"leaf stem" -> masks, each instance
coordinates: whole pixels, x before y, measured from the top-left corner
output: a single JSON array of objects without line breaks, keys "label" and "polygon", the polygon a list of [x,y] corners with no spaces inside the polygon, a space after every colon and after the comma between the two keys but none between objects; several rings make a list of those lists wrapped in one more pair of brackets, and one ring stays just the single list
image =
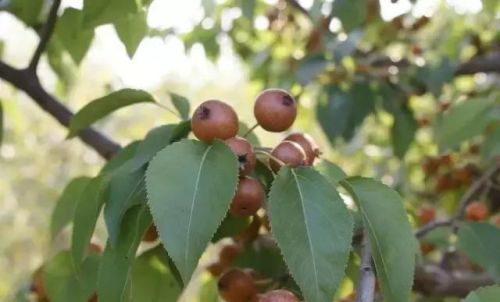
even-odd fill
[{"label": "leaf stem", "polygon": [[249,134],[253,132],[253,130],[257,128],[260,125],[257,123],[255,124],[244,133],[243,138],[246,138]]},{"label": "leaf stem", "polygon": [[285,163],[271,154],[270,152],[262,150],[256,149],[255,152],[256,153],[262,154],[267,156],[269,158],[275,161],[282,166],[286,165],[286,163]]},{"label": "leaf stem", "polygon": [[156,104],[163,109],[164,109],[169,112],[171,113],[180,119],[183,120],[183,118],[174,110],[158,102],[155,102],[155,104]]}]

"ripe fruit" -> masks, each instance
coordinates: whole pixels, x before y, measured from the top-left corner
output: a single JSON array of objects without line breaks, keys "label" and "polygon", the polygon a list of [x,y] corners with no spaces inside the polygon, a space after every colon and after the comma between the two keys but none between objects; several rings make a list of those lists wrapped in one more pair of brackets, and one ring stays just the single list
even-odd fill
[{"label": "ripe fruit", "polygon": [[452,177],[455,182],[459,184],[465,185],[469,185],[471,181],[471,178],[472,174],[470,169],[466,166],[461,168],[460,168],[453,171],[452,173]]},{"label": "ripe fruit", "polygon": [[211,100],[201,103],[192,116],[191,124],[192,130],[194,134],[198,139],[207,143],[211,143],[215,139],[219,139],[224,140],[235,136],[238,131],[238,118],[236,112],[229,105],[217,100]]},{"label": "ripe fruit", "polygon": [[296,102],[291,95],[289,95],[286,91],[279,89],[269,89],[263,91],[256,99],[254,107],[254,114],[259,125],[264,129],[271,132],[280,132],[289,128],[295,120],[297,113],[297,109]]},{"label": "ripe fruit", "polygon": [[219,260],[220,264],[226,267],[230,266],[241,252],[242,252],[242,246],[239,244],[235,243],[224,246],[219,253]]},{"label": "ripe fruit", "polygon": [[440,165],[445,166],[451,166],[453,162],[452,158],[450,154],[444,154],[439,157],[439,159]]},{"label": "ripe fruit", "polygon": [[474,201],[467,205],[465,209],[465,216],[467,220],[474,221],[480,221],[486,219],[489,214],[489,210],[488,209],[484,203],[478,201]]},{"label": "ripe fruit", "polygon": [[434,158],[428,158],[423,162],[422,167],[423,171],[428,175],[432,175],[436,173],[438,171],[439,167],[439,160],[438,160]]},{"label": "ripe fruit", "polygon": [[[280,143],[271,151],[271,155],[275,158],[279,159],[284,163],[292,167],[306,164],[306,155],[302,147],[298,143],[284,140]],[[270,157],[269,162],[271,168],[276,174],[281,167],[281,164]]]},{"label": "ripe fruit", "polygon": [[435,246],[431,244],[425,242],[421,242],[420,245],[420,247],[422,255],[426,255],[433,251],[435,248]]},{"label": "ripe fruit", "polygon": [[254,168],[256,163],[256,159],[254,151],[252,145],[244,138],[236,136],[228,139],[224,142],[228,145],[238,158],[239,164],[240,164],[239,169],[241,176],[249,174]]},{"label": "ripe fruit", "polygon": [[226,267],[219,262],[217,262],[210,264],[207,268],[207,270],[213,275],[211,276],[217,277],[221,275],[222,273],[226,268]]},{"label": "ripe fruit", "polygon": [[249,216],[255,214],[262,204],[264,197],[264,191],[261,184],[255,179],[250,177],[244,177],[240,179],[237,188],[236,193],[231,203],[229,212],[234,216],[240,217]]},{"label": "ripe fruit", "polygon": [[435,208],[430,205],[423,205],[419,210],[417,215],[420,223],[421,224],[423,225],[428,223],[434,220],[435,218]]},{"label": "ripe fruit", "polygon": [[157,240],[159,236],[155,225],[153,224],[151,224],[144,235],[142,241],[147,242],[153,242]]},{"label": "ripe fruit", "polygon": [[306,155],[306,164],[311,165],[313,165],[315,159],[320,155],[320,151],[318,146],[314,140],[309,134],[305,133],[295,133],[288,135],[284,140],[288,141],[292,141],[297,143],[301,146],[304,151]]},{"label": "ripe fruit", "polygon": [[232,269],[225,272],[220,278],[217,285],[220,296],[227,302],[249,302],[255,300],[257,293],[257,291],[251,275],[244,271],[239,269]]},{"label": "ripe fruit", "polygon": [[259,300],[259,302],[299,302],[299,299],[291,292],[290,291],[281,289],[282,290],[275,290],[268,292],[262,296]]},{"label": "ripe fruit", "polygon": [[430,125],[430,121],[429,118],[425,117],[423,117],[418,120],[418,123],[420,127],[425,127]]}]

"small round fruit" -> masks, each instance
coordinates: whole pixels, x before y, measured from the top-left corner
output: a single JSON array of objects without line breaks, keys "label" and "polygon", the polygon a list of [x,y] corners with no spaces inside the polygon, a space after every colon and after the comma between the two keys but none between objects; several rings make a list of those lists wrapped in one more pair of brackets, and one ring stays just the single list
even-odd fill
[{"label": "small round fruit", "polygon": [[247,177],[240,178],[235,195],[231,203],[229,212],[234,216],[239,217],[243,217],[250,216],[256,213],[259,208],[261,207],[265,192],[260,183],[255,179],[247,176]]},{"label": "small round fruit", "polygon": [[309,134],[305,133],[294,133],[287,136],[284,140],[288,141],[292,141],[297,143],[301,146],[304,151],[306,155],[306,164],[313,165],[316,158],[320,155],[320,151],[318,146],[313,138]]},{"label": "small round fruit", "polygon": [[467,205],[465,209],[465,216],[467,220],[474,221],[481,221],[486,219],[489,214],[489,210],[488,209],[484,203],[478,201],[474,201]]},{"label": "small round fruit", "polygon": [[239,162],[239,171],[241,176],[249,174],[254,168],[256,164],[256,159],[254,150],[251,144],[244,138],[236,136],[228,139],[225,141],[226,143],[237,157]]},{"label": "small round fruit", "polygon": [[227,245],[222,248],[219,254],[219,262],[226,267],[231,266],[237,257],[241,254],[242,250],[242,246],[240,244],[236,243],[232,243],[232,244]]},{"label": "small round fruit", "polygon": [[153,242],[157,240],[159,236],[155,225],[152,223],[148,228],[142,239],[142,241],[147,242]]},{"label": "small round fruit", "polygon": [[[281,142],[271,151],[271,155],[275,158],[280,159],[283,163],[292,167],[296,167],[300,165],[305,165],[306,161],[306,155],[302,147],[298,143],[286,140]],[[282,165],[274,159],[270,158],[269,161],[271,169],[276,173],[278,172]]]},{"label": "small round fruit", "polygon": [[239,127],[237,114],[232,107],[225,103],[218,100],[208,100],[199,105],[192,116],[191,125],[194,135],[200,140],[207,143],[211,143],[215,139],[219,139],[224,140],[236,136]]},{"label": "small round fruit", "polygon": [[259,300],[259,302],[299,302],[299,299],[291,292],[287,290],[279,289],[281,290],[275,290],[268,292],[262,296]]},{"label": "small round fruit", "polygon": [[297,104],[293,97],[285,91],[280,89],[269,89],[263,91],[257,96],[254,107],[254,114],[259,125],[264,129],[271,132],[280,132],[286,130],[291,127],[291,126],[295,120],[297,113]]},{"label": "small round fruit", "polygon": [[435,250],[435,246],[429,243],[423,242],[420,243],[420,248],[422,255],[426,255]]},{"label": "small round fruit", "polygon": [[238,269],[230,269],[223,274],[219,279],[217,284],[219,293],[224,300],[228,302],[247,302],[254,301],[257,295],[257,290],[253,281],[252,276],[248,273],[242,270]]},{"label": "small round fruit", "polygon": [[434,220],[435,220],[435,209],[433,206],[429,205],[423,205],[419,210],[417,214],[419,221],[421,225],[424,225]]},{"label": "small round fruit", "polygon": [[211,276],[217,277],[221,275],[223,273],[226,268],[226,266],[225,266],[219,262],[215,262],[207,266],[207,270],[213,275]]}]

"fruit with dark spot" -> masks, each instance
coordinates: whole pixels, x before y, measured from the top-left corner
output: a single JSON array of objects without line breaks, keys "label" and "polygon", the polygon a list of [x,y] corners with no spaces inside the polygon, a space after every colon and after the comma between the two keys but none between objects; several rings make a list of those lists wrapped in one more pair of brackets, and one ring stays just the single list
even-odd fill
[{"label": "fruit with dark spot", "polygon": [[254,114],[259,125],[264,129],[271,132],[280,132],[288,129],[294,123],[297,113],[297,104],[293,97],[285,91],[280,89],[269,89],[263,91],[257,96],[254,107]]},{"label": "fruit with dark spot", "polygon": [[219,279],[217,284],[219,293],[222,298],[227,302],[248,302],[255,301],[257,294],[257,290],[251,275],[243,270],[239,269],[230,269],[223,274]]},{"label": "fruit with dark spot", "polygon": [[417,214],[418,218],[419,221],[421,225],[424,225],[434,220],[435,220],[435,209],[433,206],[429,205],[423,205],[419,210]]},{"label": "fruit with dark spot", "polygon": [[272,157],[270,157],[269,161],[271,169],[276,173],[278,172],[282,164],[272,158],[278,159],[285,164],[290,166],[295,167],[306,164],[306,155],[302,147],[298,143],[286,140],[279,143],[271,152]]},{"label": "fruit with dark spot", "polygon": [[244,138],[236,136],[228,139],[225,141],[226,143],[237,157],[239,162],[239,166],[240,176],[246,175],[250,173],[254,168],[256,164],[256,159],[254,150],[251,144]]},{"label": "fruit with dark spot", "polygon": [[484,220],[488,217],[489,213],[488,209],[484,203],[479,201],[474,201],[467,205],[465,209],[465,216],[467,220],[474,221],[480,221]]},{"label": "fruit with dark spot", "polygon": [[153,242],[157,240],[159,236],[157,230],[156,226],[152,223],[148,228],[142,239],[142,241],[147,242]]},{"label": "fruit with dark spot", "polygon": [[264,198],[265,193],[263,188],[261,184],[255,179],[247,176],[240,178],[235,195],[231,203],[229,212],[234,216],[239,217],[245,217],[250,216],[256,213],[261,206]]},{"label": "fruit with dark spot", "polygon": [[313,165],[316,158],[320,155],[320,151],[318,146],[314,139],[310,135],[306,133],[293,133],[289,135],[283,140],[297,142],[301,146],[304,151],[306,155],[306,164]]},{"label": "fruit with dark spot", "polygon": [[287,290],[279,289],[281,290],[275,290],[268,292],[262,296],[259,300],[259,302],[299,302],[299,299],[291,292]]},{"label": "fruit with dark spot", "polygon": [[215,139],[225,140],[230,138],[236,136],[239,127],[237,114],[232,107],[225,103],[218,100],[208,100],[199,105],[192,116],[191,125],[193,133],[198,139],[209,144]]}]

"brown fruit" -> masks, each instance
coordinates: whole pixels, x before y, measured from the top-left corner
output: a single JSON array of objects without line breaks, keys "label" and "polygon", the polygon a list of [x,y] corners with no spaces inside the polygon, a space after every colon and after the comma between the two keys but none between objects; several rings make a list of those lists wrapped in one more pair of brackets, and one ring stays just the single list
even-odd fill
[{"label": "brown fruit", "polygon": [[450,174],[445,174],[438,177],[436,182],[436,186],[435,188],[437,192],[441,192],[445,191],[450,190],[456,187],[457,183],[454,180]]},{"label": "brown fruit", "polygon": [[[271,155],[276,158],[280,160],[284,163],[292,167],[296,167],[300,165],[305,165],[306,161],[306,155],[302,147],[298,143],[289,141],[282,141],[271,151]],[[269,161],[271,169],[276,173],[278,172],[281,167],[280,163],[271,158],[270,157]]]},{"label": "brown fruit", "polygon": [[94,293],[88,301],[89,302],[96,302],[98,301],[98,297],[96,293]]},{"label": "brown fruit", "polygon": [[451,166],[453,162],[452,158],[450,154],[444,154],[439,157],[439,159],[440,165],[445,166]]},{"label": "brown fruit", "polygon": [[254,150],[251,144],[244,138],[236,136],[228,139],[225,141],[226,143],[237,157],[239,162],[239,171],[241,176],[249,174],[254,168],[256,163],[256,159]]},{"label": "brown fruit", "polygon": [[239,127],[238,124],[238,118],[236,113],[231,106],[218,100],[208,100],[199,105],[192,116],[191,125],[193,133],[198,139],[207,143],[211,143],[215,139],[225,140],[232,137],[236,136]]},{"label": "brown fruit", "polygon": [[435,220],[435,209],[433,206],[429,205],[423,205],[419,210],[417,215],[420,223],[422,225],[424,225],[434,220]]},{"label": "brown fruit", "polygon": [[436,173],[438,171],[440,162],[437,159],[433,158],[428,158],[423,162],[422,167],[423,171],[428,175],[432,175]]},{"label": "brown fruit", "polygon": [[306,155],[306,164],[311,165],[313,165],[316,158],[320,155],[320,151],[318,146],[314,140],[309,134],[305,133],[295,133],[288,135],[284,140],[288,141],[292,141],[297,143],[301,146],[304,151]]},{"label": "brown fruit", "polygon": [[38,301],[46,301],[47,299],[47,295],[44,287],[43,274],[43,269],[41,266],[40,268],[36,270],[33,276],[31,287],[31,291],[36,294]]},{"label": "brown fruit", "polygon": [[153,242],[157,240],[159,236],[155,225],[152,223],[148,228],[142,239],[143,242]]},{"label": "brown fruit", "polygon": [[208,267],[207,265],[207,270],[213,275],[211,276],[217,277],[221,275],[224,271],[226,268],[226,266],[225,266],[219,262],[217,262],[210,264]]},{"label": "brown fruit", "polygon": [[252,276],[248,273],[242,270],[238,269],[230,269],[223,274],[219,279],[217,284],[219,293],[224,300],[228,302],[250,302],[255,300],[257,295],[257,290],[253,281]]},{"label": "brown fruit", "polygon": [[418,120],[418,123],[420,127],[425,127],[429,126],[431,122],[429,118],[425,117],[423,117]]},{"label": "brown fruit", "polygon": [[466,167],[459,168],[453,171],[452,173],[452,177],[455,182],[462,185],[469,185],[471,181],[472,173],[472,172],[468,166],[464,166]]},{"label": "brown fruit", "polygon": [[489,214],[489,211],[485,204],[479,201],[474,201],[467,205],[465,209],[465,216],[467,220],[474,221],[481,221],[486,219]]},{"label": "brown fruit", "polygon": [[433,251],[435,248],[435,246],[431,244],[425,242],[421,242],[420,245],[420,247],[422,255],[426,255]]},{"label": "brown fruit", "polygon": [[102,253],[103,249],[102,246],[96,243],[92,243],[92,241],[89,245],[88,250],[99,254]]},{"label": "brown fruit", "polygon": [[236,243],[232,243],[232,244],[227,245],[222,248],[219,254],[219,261],[223,266],[227,267],[231,266],[237,257],[242,251],[242,247],[240,244]]},{"label": "brown fruit", "polygon": [[264,191],[261,184],[255,179],[247,176],[247,177],[240,178],[237,188],[236,193],[231,203],[229,211],[233,216],[242,217],[250,216],[256,213],[259,208],[261,207],[265,192]]},{"label": "brown fruit", "polygon": [[281,290],[275,290],[268,292],[262,296],[259,300],[259,302],[299,302],[299,299],[291,292],[287,290],[279,289]]},{"label": "brown fruit", "polygon": [[296,102],[292,96],[285,91],[280,89],[269,89],[263,91],[257,96],[254,107],[254,114],[259,125],[264,129],[271,132],[280,132],[289,128],[295,120],[297,113],[297,107]]}]

